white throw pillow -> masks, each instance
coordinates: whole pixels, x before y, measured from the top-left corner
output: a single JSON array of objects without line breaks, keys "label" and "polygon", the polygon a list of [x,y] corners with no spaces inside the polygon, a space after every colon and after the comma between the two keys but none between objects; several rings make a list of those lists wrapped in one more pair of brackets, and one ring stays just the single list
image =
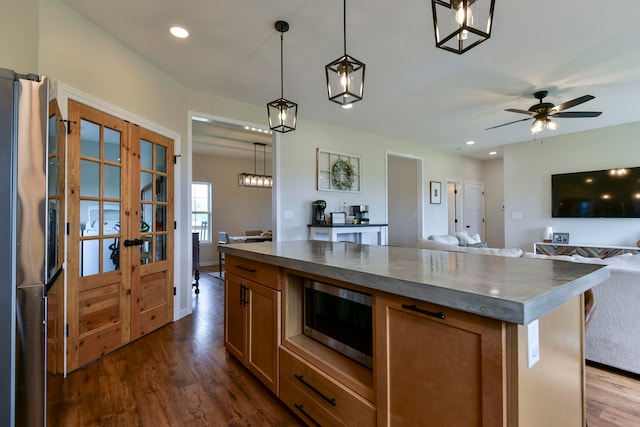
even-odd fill
[{"label": "white throw pillow", "polygon": [[460,243],[467,244],[481,243],[481,240],[479,234],[475,234],[474,236],[469,236],[467,232],[465,231],[460,231],[462,232],[457,232],[456,231],[455,236],[459,239]]}]

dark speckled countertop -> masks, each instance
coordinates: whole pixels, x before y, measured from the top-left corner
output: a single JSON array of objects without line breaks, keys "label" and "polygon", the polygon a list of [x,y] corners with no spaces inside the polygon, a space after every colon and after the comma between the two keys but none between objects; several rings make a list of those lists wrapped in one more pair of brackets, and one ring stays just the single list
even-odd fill
[{"label": "dark speckled countertop", "polygon": [[223,245],[219,248],[225,253],[299,271],[307,272],[369,288],[465,311],[513,323],[527,324],[610,277],[607,266],[537,259],[516,258],[387,246],[363,245],[345,242],[305,241],[289,241]]}]

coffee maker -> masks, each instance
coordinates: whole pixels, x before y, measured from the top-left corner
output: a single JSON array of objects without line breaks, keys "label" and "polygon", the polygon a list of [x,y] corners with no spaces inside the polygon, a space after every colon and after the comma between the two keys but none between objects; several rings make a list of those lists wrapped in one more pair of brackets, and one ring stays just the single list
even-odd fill
[{"label": "coffee maker", "polygon": [[351,207],[352,214],[355,218],[355,222],[359,224],[369,224],[369,209],[368,205],[355,205]]},{"label": "coffee maker", "polygon": [[322,225],[326,224],[325,210],[326,208],[326,201],[322,200],[317,200],[312,202],[312,219],[311,221],[312,225]]}]

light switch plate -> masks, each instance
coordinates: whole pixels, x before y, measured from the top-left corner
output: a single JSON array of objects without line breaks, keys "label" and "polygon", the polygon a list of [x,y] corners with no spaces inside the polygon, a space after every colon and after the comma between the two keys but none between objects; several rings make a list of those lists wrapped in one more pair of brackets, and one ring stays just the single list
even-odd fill
[{"label": "light switch plate", "polygon": [[285,220],[286,219],[292,219],[294,218],[294,214],[293,211],[289,210],[284,210],[283,214]]}]

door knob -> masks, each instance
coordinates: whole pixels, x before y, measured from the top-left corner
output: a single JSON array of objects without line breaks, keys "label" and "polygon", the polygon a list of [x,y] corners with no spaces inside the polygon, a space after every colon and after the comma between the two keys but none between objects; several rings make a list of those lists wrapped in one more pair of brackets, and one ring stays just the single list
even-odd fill
[{"label": "door knob", "polygon": [[137,246],[141,246],[144,242],[143,240],[139,239],[136,239],[132,240],[125,240],[124,242],[124,246],[126,247]]}]

